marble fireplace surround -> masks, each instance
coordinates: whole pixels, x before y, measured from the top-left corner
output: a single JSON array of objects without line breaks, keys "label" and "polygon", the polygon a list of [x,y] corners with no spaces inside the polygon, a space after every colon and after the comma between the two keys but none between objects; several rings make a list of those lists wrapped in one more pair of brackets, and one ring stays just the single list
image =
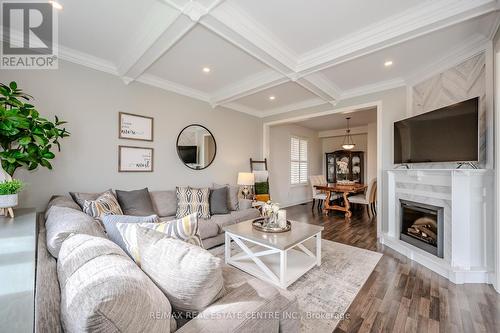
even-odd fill
[{"label": "marble fireplace surround", "polygon": [[[474,170],[440,169],[396,169],[386,171],[388,190],[388,220],[380,237],[381,242],[411,259],[416,261],[457,284],[466,283],[490,283],[494,272],[494,248],[493,171],[484,169]],[[399,239],[400,231],[400,199],[436,206],[444,208],[444,257],[440,258],[407,243]]]}]

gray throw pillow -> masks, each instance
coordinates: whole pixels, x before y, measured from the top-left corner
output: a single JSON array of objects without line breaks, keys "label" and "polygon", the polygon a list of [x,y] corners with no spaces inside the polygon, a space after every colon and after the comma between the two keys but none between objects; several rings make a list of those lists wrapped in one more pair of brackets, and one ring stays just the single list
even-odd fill
[{"label": "gray throw pillow", "polygon": [[57,258],[62,244],[71,234],[85,234],[99,237],[106,238],[103,230],[99,223],[91,217],[81,211],[66,207],[52,206],[47,213],[47,217],[45,223],[47,248],[53,257]]},{"label": "gray throw pillow", "polygon": [[158,215],[142,216],[118,215],[107,215],[103,217],[102,221],[107,233],[108,238],[121,247],[125,251],[127,252],[127,247],[123,240],[121,235],[116,226],[117,223],[155,223],[159,222]]},{"label": "gray throw pillow", "polygon": [[221,187],[223,188],[215,189],[211,189],[210,192],[210,212],[212,215],[217,214],[227,214],[229,213],[228,206],[228,188],[226,187]]},{"label": "gray throw pillow", "polygon": [[212,187],[216,189],[224,187],[227,187],[228,191],[228,209],[232,211],[235,211],[239,209],[239,200],[238,196],[240,191],[238,186],[234,186],[226,184],[227,185],[222,185],[214,183]]},{"label": "gray throw pillow", "polygon": [[124,215],[140,216],[144,216],[155,215],[156,213],[154,210],[151,198],[147,187],[143,189],[130,191],[116,190],[116,195],[119,203],[122,209]]},{"label": "gray throw pillow", "polygon": [[[61,295],[61,321],[64,332],[70,333],[77,332],[167,332],[175,331],[176,325],[171,314],[171,305],[165,296],[136,264],[115,244],[109,240],[85,235],[73,235],[63,242],[57,264],[57,272]],[[162,314],[160,319],[151,314]]]},{"label": "gray throw pillow", "polygon": [[209,252],[195,245],[171,238],[160,232],[147,228],[137,227],[138,251],[140,258],[138,263],[143,271],[149,276],[168,298],[174,309],[179,311],[194,312],[201,311],[224,294],[222,268],[222,260]]}]

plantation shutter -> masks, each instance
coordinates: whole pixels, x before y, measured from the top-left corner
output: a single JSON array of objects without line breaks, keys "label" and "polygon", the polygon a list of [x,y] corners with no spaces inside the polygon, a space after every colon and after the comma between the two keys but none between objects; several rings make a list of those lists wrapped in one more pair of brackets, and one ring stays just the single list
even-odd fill
[{"label": "plantation shutter", "polygon": [[308,155],[307,157],[308,144],[307,140],[300,139],[296,137],[292,137],[290,143],[291,141],[290,157],[290,161],[291,175],[290,173],[291,184],[302,184],[307,183],[308,179]]}]

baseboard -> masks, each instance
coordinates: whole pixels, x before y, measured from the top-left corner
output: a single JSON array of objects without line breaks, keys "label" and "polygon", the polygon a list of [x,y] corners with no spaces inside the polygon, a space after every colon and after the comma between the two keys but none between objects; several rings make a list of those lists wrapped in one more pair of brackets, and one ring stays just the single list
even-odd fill
[{"label": "baseboard", "polygon": [[293,206],[299,205],[307,203],[312,202],[312,199],[305,199],[307,200],[302,200],[297,202],[285,204],[286,205],[281,205],[281,208],[287,208]]}]

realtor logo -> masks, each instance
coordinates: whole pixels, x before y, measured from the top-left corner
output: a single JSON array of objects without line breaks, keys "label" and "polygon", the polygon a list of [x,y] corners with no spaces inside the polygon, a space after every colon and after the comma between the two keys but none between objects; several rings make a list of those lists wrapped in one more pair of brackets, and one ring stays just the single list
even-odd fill
[{"label": "realtor logo", "polygon": [[57,15],[52,5],[46,1],[3,1],[1,4],[1,17],[2,21],[1,28],[1,34],[2,38],[0,60],[0,68],[5,69],[57,69]]}]

